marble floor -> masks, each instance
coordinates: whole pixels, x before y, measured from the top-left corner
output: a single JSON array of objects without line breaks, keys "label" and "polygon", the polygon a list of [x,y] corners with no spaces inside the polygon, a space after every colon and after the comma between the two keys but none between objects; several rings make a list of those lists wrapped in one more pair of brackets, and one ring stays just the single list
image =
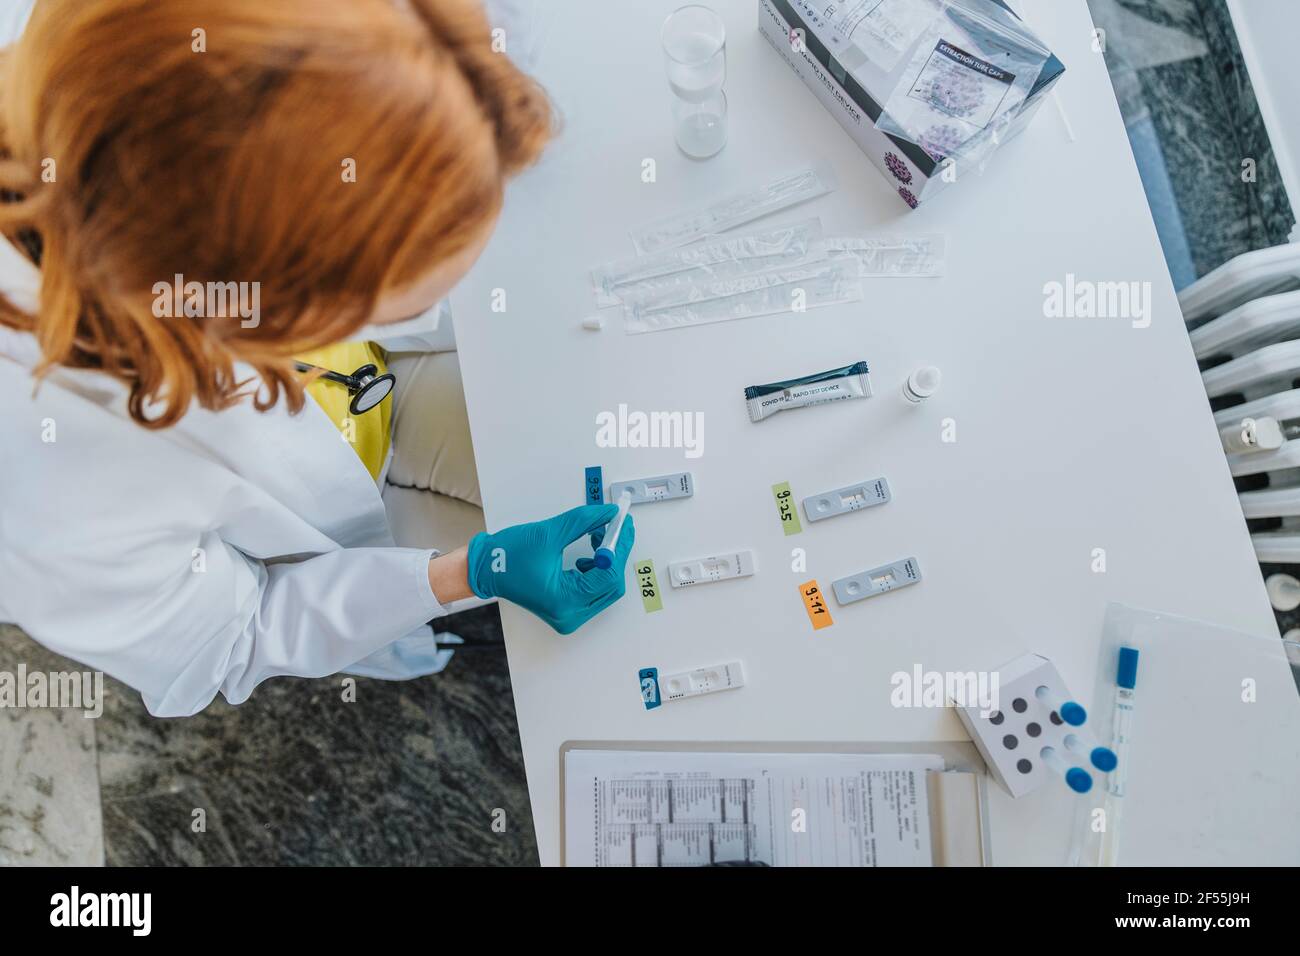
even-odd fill
[{"label": "marble floor", "polygon": [[[1287,242],[1294,219],[1232,27],[1225,0],[1087,0],[1097,27],[1104,31],[1106,61],[1175,286],[1181,288],[1240,253]],[[1242,182],[1242,160],[1255,160],[1255,182]]]},{"label": "marble floor", "polygon": [[[270,680],[239,708],[219,701],[197,716],[182,720],[155,720],[129,688],[109,680],[103,716],[87,721],[77,711],[0,711],[0,864],[219,865],[536,865],[537,855],[505,655],[491,651],[461,653],[441,675],[399,684],[358,678],[355,702],[344,702],[340,678]],[[45,652],[13,627],[0,626],[0,671],[80,669]],[[468,640],[500,640],[499,614],[489,606],[457,616],[448,626]],[[5,728],[4,719],[21,714],[24,727]]]},{"label": "marble floor", "polygon": [[[80,710],[12,707],[8,700],[0,712],[0,866],[33,865],[99,865],[105,861],[97,761],[97,719],[87,719]],[[83,670],[80,666],[47,651],[10,625],[0,624],[0,680],[12,681],[18,675]]]}]

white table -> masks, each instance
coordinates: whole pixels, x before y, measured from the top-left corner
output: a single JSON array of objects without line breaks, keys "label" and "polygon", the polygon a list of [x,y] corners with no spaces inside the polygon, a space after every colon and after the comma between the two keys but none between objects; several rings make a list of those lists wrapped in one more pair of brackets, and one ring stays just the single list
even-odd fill
[{"label": "white table", "polygon": [[[556,2],[537,70],[564,114],[564,131],[543,162],[512,187],[497,237],[452,301],[488,527],[544,517],[582,502],[583,466],[601,464],[607,481],[690,469],[699,485],[693,500],[636,507],[637,557],[653,557],[665,588],[667,562],[742,547],[756,550],[760,573],[749,579],[665,594],[663,611],[647,615],[636,591],[572,637],[559,637],[522,609],[501,606],[541,862],[560,862],[560,747],[566,740],[859,741],[963,740],[967,736],[950,710],[891,708],[889,676],[899,670],[990,670],[1029,650],[1049,656],[1079,695],[1091,694],[1104,608],[1110,600],[1168,611],[1264,635],[1276,631],[1101,56],[1090,51],[1091,24],[1084,0],[1034,0],[1024,12],[1069,68],[1058,90],[1078,142],[1072,142],[1051,103],[986,172],[912,213],[759,35],[755,0],[713,0],[728,24],[730,144],[712,161],[691,162],[673,146],[658,27],[678,0]],[[593,307],[589,267],[632,252],[628,228],[821,159],[832,162],[841,188],[774,221],[820,214],[828,232],[946,231],[951,239],[945,280],[869,280],[863,304],[632,336],[614,319],[598,334],[580,328]],[[864,360],[871,364],[875,398],[783,414],[755,426],[745,418],[741,388]],[[997,863],[1060,863],[1065,855],[1065,787],[1014,802],[993,788],[993,849]],[[1045,319],[1043,284],[1070,274],[1094,280],[1150,280],[1155,321],[1143,330],[1122,319]],[[704,456],[690,462],[673,449],[597,449],[595,416],[622,403],[632,409],[704,412]],[[833,612],[834,627],[813,633],[796,589],[802,581],[831,579],[913,555],[925,573],[920,585]],[[782,535],[769,486],[788,479],[799,497],[882,474],[892,482],[892,504]],[[652,665],[664,673],[741,658],[747,687],[645,711],[638,693],[637,668]],[[941,393],[921,408],[906,407],[898,392],[905,375],[924,362],[942,367]],[[1134,826],[1124,846],[1127,862],[1188,862],[1176,844],[1151,842]],[[1280,660],[1260,681],[1277,690],[1291,680]],[[808,571],[791,572],[791,547],[806,549]],[[1106,549],[1107,573],[1091,572],[1093,548]],[[657,182],[641,182],[643,159],[656,160]],[[488,308],[496,288],[506,290],[506,313]],[[956,420],[956,443],[940,440],[945,418]]]}]

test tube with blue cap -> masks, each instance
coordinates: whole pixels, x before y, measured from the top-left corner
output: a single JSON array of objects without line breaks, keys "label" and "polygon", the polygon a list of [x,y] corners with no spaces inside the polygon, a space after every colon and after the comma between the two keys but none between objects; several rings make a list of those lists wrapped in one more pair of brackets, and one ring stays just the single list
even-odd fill
[{"label": "test tube with blue cap", "polygon": [[1054,747],[1048,746],[1041,749],[1040,756],[1044,764],[1062,776],[1070,788],[1078,793],[1086,793],[1091,789],[1093,781],[1091,775],[1084,769],[1072,766],[1064,760]]},{"label": "test tube with blue cap", "polygon": [[1118,653],[1115,680],[1115,695],[1112,722],[1112,747],[1117,756],[1118,767],[1108,778],[1106,805],[1110,823],[1103,835],[1101,862],[1106,866],[1117,866],[1120,828],[1126,786],[1135,699],[1136,678],[1140,653],[1135,647],[1121,646]]},{"label": "test tube with blue cap", "polygon": [[616,549],[621,530],[629,512],[632,501],[632,490],[625,489],[621,494],[618,500],[618,511],[611,525],[607,527],[605,536],[600,547],[595,550],[594,561],[596,568],[607,569],[613,566]]},{"label": "test tube with blue cap", "polygon": [[1065,723],[1074,726],[1081,726],[1087,719],[1086,710],[1075,701],[1065,700],[1053,690],[1044,685],[1036,688],[1035,695],[1040,702],[1051,711],[1055,712]]},{"label": "test tube with blue cap", "polygon": [[1109,791],[1113,796],[1122,797],[1125,789],[1128,752],[1131,736],[1131,725],[1135,699],[1136,676],[1138,667],[1139,651],[1133,647],[1122,646],[1119,650],[1115,680],[1116,688],[1113,717],[1112,746],[1119,760],[1126,765],[1110,782]]},{"label": "test tube with blue cap", "polygon": [[1114,751],[1109,748],[1099,745],[1090,735],[1083,732],[1065,734],[1064,741],[1066,748],[1087,760],[1098,770],[1104,773],[1108,773],[1114,770],[1118,763],[1118,759]]}]

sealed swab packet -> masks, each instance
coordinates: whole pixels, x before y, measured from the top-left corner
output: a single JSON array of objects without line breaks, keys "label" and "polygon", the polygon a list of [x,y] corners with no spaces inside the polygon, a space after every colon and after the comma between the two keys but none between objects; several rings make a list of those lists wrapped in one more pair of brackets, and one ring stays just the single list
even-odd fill
[{"label": "sealed swab packet", "polygon": [[818,240],[817,245],[823,249],[831,261],[847,258],[857,262],[861,277],[905,277],[926,278],[943,276],[946,268],[946,235],[939,233],[906,236],[830,237]]},{"label": "sealed swab packet", "polygon": [[884,132],[917,143],[938,161],[946,158],[983,163],[999,143],[1051,54],[1023,24],[1011,17],[977,9],[949,0],[919,41],[912,59],[903,70],[897,85],[884,104],[875,125]]},{"label": "sealed swab packet", "polygon": [[814,217],[796,223],[662,251],[654,254],[620,259],[593,269],[591,275],[597,302],[600,307],[614,306],[633,298],[643,298],[682,284],[722,278],[770,269],[777,266],[826,257],[825,253],[814,250],[814,241],[820,237],[822,230],[820,219]]},{"label": "sealed swab packet", "polygon": [[785,381],[748,387],[744,390],[748,414],[753,423],[787,409],[805,407],[852,399],[870,397],[872,393],[869,379],[867,362],[860,361],[849,366]]},{"label": "sealed swab packet", "polygon": [[790,312],[802,312],[812,308],[861,301],[862,285],[856,261],[846,260],[838,262],[823,261],[671,289],[656,298],[628,301],[624,306],[625,331],[630,335],[686,326]]},{"label": "sealed swab packet", "polygon": [[632,231],[631,237],[638,253],[643,255],[681,246],[718,234],[831,192],[837,184],[833,171],[828,164],[818,164],[781,177],[758,187],[731,195],[700,210],[677,214],[653,222]]}]

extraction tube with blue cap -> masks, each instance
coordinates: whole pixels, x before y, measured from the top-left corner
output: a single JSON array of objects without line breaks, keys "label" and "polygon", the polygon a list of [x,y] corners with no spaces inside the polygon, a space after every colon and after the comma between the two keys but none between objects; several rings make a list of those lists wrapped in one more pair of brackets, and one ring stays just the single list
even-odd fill
[{"label": "extraction tube with blue cap", "polygon": [[632,492],[625,489],[619,497],[617,514],[606,530],[606,534],[600,547],[595,550],[594,561],[596,568],[607,569],[613,566],[616,548],[623,524],[628,515],[632,501]]},{"label": "extraction tube with blue cap", "polygon": [[1067,748],[1081,757],[1087,760],[1098,770],[1105,773],[1109,773],[1114,770],[1118,762],[1116,754],[1109,748],[1100,745],[1088,734],[1082,732],[1065,734],[1064,741]]},{"label": "extraction tube with blue cap", "polygon": [[1053,747],[1043,747],[1040,752],[1040,756],[1046,765],[1062,776],[1071,789],[1079,793],[1086,793],[1091,789],[1093,781],[1091,775],[1084,769],[1069,765]]},{"label": "extraction tube with blue cap", "polygon": [[1112,748],[1118,760],[1117,770],[1108,778],[1106,803],[1109,825],[1103,835],[1101,862],[1105,866],[1117,866],[1121,815],[1126,792],[1137,674],[1140,651],[1134,647],[1120,646],[1116,668],[1114,708],[1112,719]]},{"label": "extraction tube with blue cap", "polygon": [[1055,712],[1066,724],[1073,726],[1081,726],[1086,720],[1086,711],[1078,702],[1064,700],[1047,686],[1039,686],[1034,694],[1041,703],[1050,710]]}]

